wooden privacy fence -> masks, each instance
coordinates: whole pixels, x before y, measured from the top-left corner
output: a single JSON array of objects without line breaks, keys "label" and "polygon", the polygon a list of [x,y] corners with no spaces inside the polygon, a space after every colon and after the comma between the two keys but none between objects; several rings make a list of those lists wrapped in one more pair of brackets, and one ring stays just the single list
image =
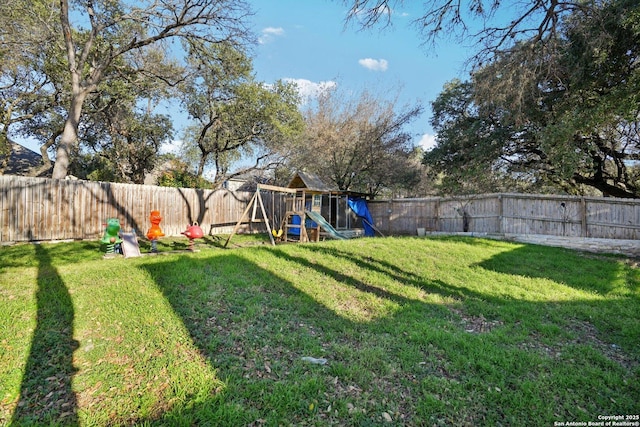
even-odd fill
[{"label": "wooden privacy fence", "polygon": [[[58,180],[0,175],[0,242],[81,239],[97,239],[102,236],[107,218],[118,218],[124,231],[135,229],[139,235],[145,235],[150,226],[149,215],[151,210],[159,210],[163,219],[160,225],[166,236],[178,236],[190,223],[197,222],[206,234],[229,233],[244,211],[254,193],[217,190],[188,189],[72,180]],[[586,197],[517,194],[488,194],[479,196],[444,198],[404,199],[368,202],[376,227],[387,234],[415,234],[420,227],[428,231],[526,235],[537,234],[559,236],[622,239],[640,239],[640,200]],[[263,197],[269,216],[273,214],[282,220],[281,195],[271,194]],[[262,230],[263,226],[257,224],[255,229]]]},{"label": "wooden privacy fence", "polygon": [[621,239],[640,239],[640,200],[569,196],[514,194],[487,194],[478,196],[443,198],[403,199],[369,202],[369,208],[378,228],[390,234],[416,234],[418,228],[423,228],[427,231],[450,232],[471,232],[476,233],[529,235],[536,234],[558,236]]},{"label": "wooden privacy fence", "polygon": [[145,235],[150,226],[149,217],[151,210],[159,210],[162,217],[161,228],[166,236],[177,236],[194,222],[198,222],[205,233],[212,234],[218,232],[220,227],[232,227],[239,218],[253,194],[249,192],[233,192],[225,190],[212,190],[190,189],[72,180],[59,180],[10,176],[0,176],[0,242],[81,239],[99,239],[104,231],[104,224],[108,218],[119,218],[122,231],[136,230],[139,235]]}]

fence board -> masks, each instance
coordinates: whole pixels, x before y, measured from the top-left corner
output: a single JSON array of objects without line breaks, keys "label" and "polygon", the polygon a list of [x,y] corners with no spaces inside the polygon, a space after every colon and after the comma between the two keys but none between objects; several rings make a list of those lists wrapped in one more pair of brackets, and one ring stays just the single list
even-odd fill
[{"label": "fence board", "polygon": [[0,179],[0,242],[81,239],[97,239],[101,237],[107,218],[119,218],[123,230],[129,231],[133,229],[140,235],[144,235],[150,226],[149,217],[151,210],[159,210],[163,218],[161,226],[167,236],[179,236],[189,224],[198,221],[207,233],[217,225],[237,221],[252,193],[232,193],[226,190],[201,190],[70,180],[58,180],[2,175]]},{"label": "fence board", "polygon": [[369,208],[378,228],[390,234],[416,234],[416,229],[423,227],[430,231],[449,232],[462,232],[464,228],[464,211],[468,216],[468,231],[473,233],[530,235],[539,234],[556,236],[628,239],[636,240],[640,238],[640,200],[550,195],[513,194],[505,193],[463,197],[385,200],[369,202]]},{"label": "fence board", "polygon": [[[159,210],[163,219],[160,226],[167,236],[177,236],[196,220],[207,234],[229,231],[243,212],[253,193],[223,190],[202,190],[96,182],[19,177],[4,175],[0,177],[0,242],[39,240],[96,239],[102,235],[107,218],[119,218],[123,230],[135,229],[139,235],[144,235],[150,226],[149,215],[152,210]],[[415,234],[419,227],[430,231],[459,232],[464,230],[466,211],[468,232],[511,234],[542,234],[558,236],[633,239],[640,239],[640,200],[505,193],[463,197],[382,200],[369,202],[369,207],[377,228],[388,234]],[[282,204],[287,195],[277,194],[263,197],[267,214],[278,222],[282,217]]]}]

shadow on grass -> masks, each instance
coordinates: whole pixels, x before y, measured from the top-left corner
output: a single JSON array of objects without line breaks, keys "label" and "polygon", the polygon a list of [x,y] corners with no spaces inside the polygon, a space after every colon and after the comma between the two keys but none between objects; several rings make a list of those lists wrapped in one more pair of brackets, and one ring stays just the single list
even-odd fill
[{"label": "shadow on grass", "polygon": [[[452,286],[440,280],[429,280],[419,275],[409,271],[404,271],[386,260],[376,259],[367,255],[357,255],[352,252],[344,251],[334,247],[318,246],[314,246],[306,245],[305,250],[325,256],[329,256],[349,261],[360,268],[369,271],[382,275],[403,284],[420,288],[429,293],[436,294],[446,297],[458,298],[462,297],[485,298],[484,296],[472,291]],[[290,258],[290,260],[300,262],[308,266],[312,266],[324,274],[328,274],[339,281],[343,281],[343,274],[324,267],[319,267],[300,257],[293,258],[289,255],[282,255],[286,258]]]},{"label": "shadow on grass", "polygon": [[73,353],[79,347],[73,336],[74,310],[70,294],[57,270],[52,264],[52,259],[46,248],[41,245],[34,245],[38,266],[36,301],[37,305],[36,324],[20,390],[20,397],[12,418],[11,426],[38,425],[55,425],[74,426],[78,425],[76,395],[72,388],[72,380],[76,370],[73,365]]},{"label": "shadow on grass", "polygon": [[[187,257],[174,261],[156,263],[145,267],[176,312],[182,319],[194,342],[227,384],[226,390],[206,401],[192,402],[167,413],[159,420],[148,420],[152,424],[163,425],[175,423],[181,425],[241,426],[253,423],[271,413],[281,422],[296,422],[287,418],[303,411],[307,404],[318,398],[318,377],[294,382],[287,378],[284,372],[304,363],[300,361],[301,356],[317,355],[322,351],[322,343],[311,335],[306,327],[300,325],[314,321],[305,314],[338,321],[340,330],[350,324],[318,304],[310,297],[296,290],[294,286],[252,262],[232,252],[203,260]],[[291,401],[273,401],[275,390],[287,388]],[[188,282],[182,280],[184,270],[193,271]],[[264,361],[269,361],[271,367],[266,370]],[[283,413],[278,412],[284,407],[289,412]]]},{"label": "shadow on grass", "polygon": [[[571,287],[575,289],[591,292],[604,296],[611,293],[622,292],[627,296],[639,298],[640,284],[640,269],[624,267],[622,262],[615,262],[624,260],[623,256],[611,254],[594,254],[570,249],[533,244],[511,243],[497,240],[476,238],[461,236],[442,236],[435,239],[478,247],[485,247],[489,250],[507,244],[511,245],[513,249],[502,251],[475,265],[490,271],[518,276],[548,279]],[[605,260],[610,262],[588,262],[589,259]],[[622,290],[621,285],[627,288]]]},{"label": "shadow on grass", "polygon": [[[222,425],[330,423],[346,425],[379,424],[385,421],[377,413],[351,412],[348,405],[363,407],[386,396],[397,396],[395,411],[405,414],[408,425],[459,422],[463,424],[522,424],[534,419],[548,423],[561,419],[593,419],[575,409],[577,404],[584,406],[587,414],[628,412],[633,407],[628,396],[639,391],[631,382],[621,385],[622,369],[596,369],[604,360],[593,352],[567,351],[567,357],[545,352],[547,348],[535,341],[538,326],[553,323],[546,346],[561,339],[552,333],[564,325],[549,315],[560,306],[567,314],[584,303],[578,300],[555,305],[480,293],[467,288],[421,277],[384,259],[331,247],[305,245],[292,249],[257,248],[251,258],[232,252],[205,258],[183,258],[144,266],[188,329],[195,344],[227,383],[226,391],[207,400],[179,406],[148,423],[161,425],[172,422],[183,425]],[[376,283],[360,280],[345,270],[331,267],[331,262],[315,262],[316,255],[345,259],[357,266],[401,283],[460,300],[463,306],[494,312],[513,323],[503,325],[512,335],[492,330],[482,334],[466,333],[444,306],[406,298]],[[307,270],[317,273],[318,280],[328,277],[355,290],[395,302],[400,308],[390,315],[367,322],[353,322],[301,290],[292,277]],[[480,267],[508,274],[521,274],[519,258],[536,254],[503,251],[482,262]],[[597,396],[583,386],[585,364],[602,383]],[[319,356],[331,359],[328,366],[314,367],[301,362],[301,356]],[[622,302],[600,302],[604,316],[615,312]],[[279,260],[286,260],[286,275],[267,265],[280,265]],[[615,280],[616,269],[604,273],[599,281]],[[570,273],[546,273],[556,280],[569,279]],[[325,413],[309,411],[310,406],[336,409]],[[518,320],[530,320],[526,327]],[[575,287],[583,286],[582,282],[572,282]]]},{"label": "shadow on grass", "polygon": [[100,259],[103,253],[98,242],[86,241],[79,242],[34,244],[32,243],[21,243],[5,248],[0,249],[0,272],[11,268],[30,267],[39,267],[43,264],[39,257],[43,254],[45,258],[44,263],[50,266],[57,266],[92,259]]},{"label": "shadow on grass", "polygon": [[[189,247],[189,240],[185,237],[174,236],[158,239],[156,242],[156,247],[158,252],[165,252],[187,250]],[[194,239],[194,245],[196,249],[223,249],[226,237],[205,235],[204,238]],[[138,238],[139,247],[142,253],[150,253],[152,249],[152,242],[145,238]]]},{"label": "shadow on grass", "polygon": [[566,249],[533,245],[524,245],[510,251],[501,252],[477,264],[478,266],[491,271],[513,275],[538,278],[545,278],[571,287],[575,289],[591,292],[604,296],[611,294],[623,295],[638,299],[638,283],[640,283],[640,270],[627,268],[613,259],[609,262],[588,262],[582,253]]}]

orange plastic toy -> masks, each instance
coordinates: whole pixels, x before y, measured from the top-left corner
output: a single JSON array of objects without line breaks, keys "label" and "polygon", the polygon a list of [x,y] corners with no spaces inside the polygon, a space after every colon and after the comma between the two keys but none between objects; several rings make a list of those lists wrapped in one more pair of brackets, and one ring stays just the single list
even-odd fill
[{"label": "orange plastic toy", "polygon": [[148,231],[146,235],[149,240],[154,241],[161,237],[165,235],[162,231],[159,225],[162,219],[159,211],[155,210],[150,212],[150,217],[151,227]]}]

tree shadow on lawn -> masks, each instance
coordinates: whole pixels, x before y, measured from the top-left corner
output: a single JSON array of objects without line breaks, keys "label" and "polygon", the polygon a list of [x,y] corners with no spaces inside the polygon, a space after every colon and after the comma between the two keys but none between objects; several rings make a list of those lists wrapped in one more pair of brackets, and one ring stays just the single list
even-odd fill
[{"label": "tree shadow on lawn", "polygon": [[[104,253],[101,250],[99,242],[85,241],[80,242],[60,243],[21,243],[0,249],[0,273],[11,268],[32,267],[54,267],[66,264],[93,259],[101,259]],[[44,259],[39,259],[41,255]]]},{"label": "tree shadow on lawn", "polygon": [[[368,255],[357,255],[352,252],[344,251],[334,247],[320,246],[305,246],[305,250],[317,253],[323,256],[328,256],[350,261],[355,265],[362,269],[380,274],[385,276],[392,280],[408,285],[420,288],[430,293],[453,298],[470,297],[477,298],[482,296],[472,291],[458,288],[437,279],[427,279],[413,272],[403,270],[394,264],[382,259],[376,259]],[[323,270],[324,268],[299,257],[294,258],[288,255],[284,256],[290,260],[300,262],[309,266],[315,265],[316,269]],[[342,281],[342,274],[331,269],[328,269],[323,273],[332,275],[337,281]]]},{"label": "tree shadow on lawn", "polygon": [[[585,300],[565,301],[560,305],[546,297],[548,303],[520,300],[508,294],[503,294],[503,289],[519,287],[519,283],[509,280],[497,282],[491,293],[478,292],[463,284],[453,285],[438,279],[427,279],[411,271],[406,271],[383,259],[375,259],[368,255],[354,253],[327,246],[305,246],[304,250],[343,260],[348,260],[361,269],[373,272],[409,286],[417,287],[431,294],[436,294],[462,302],[466,310],[452,309],[466,323],[478,323],[477,317],[498,319],[497,323],[540,325],[544,326],[560,313],[564,313],[564,319],[553,320],[574,325],[579,322],[596,322],[602,342],[616,340],[628,349],[633,349],[633,343],[640,340],[640,325],[631,329],[616,325],[611,320],[623,310],[628,310],[638,298],[638,286],[640,279],[639,271],[614,262],[598,262],[596,266],[578,252],[561,249],[527,245],[499,253],[479,263],[470,264],[471,268],[478,267],[510,276],[539,277],[551,280],[560,288],[564,285],[580,290],[605,296],[609,292],[613,293],[607,301],[600,299],[593,301]],[[342,274],[300,257],[285,256],[288,260],[316,268],[322,274],[331,275],[335,280],[348,283],[350,279]],[[491,247],[493,242],[479,241],[475,238],[470,244]],[[355,283],[362,290],[374,287]],[[577,331],[584,335],[584,328],[592,328],[589,324],[580,326],[583,331]],[[459,243],[468,243],[468,239]]]},{"label": "tree shadow on lawn", "polygon": [[595,255],[566,249],[529,244],[520,246],[512,250],[501,252],[477,264],[479,267],[496,272],[527,277],[545,278],[577,289],[595,293],[602,296],[617,295],[638,299],[640,288],[640,270],[626,266],[612,258],[606,262],[589,262],[590,259],[596,259]]},{"label": "tree shadow on lawn", "polygon": [[[640,365],[637,344],[640,340],[640,327],[637,308],[640,301],[640,270],[624,264],[620,259],[612,258],[608,259],[573,250],[535,245],[521,245],[510,251],[503,251],[473,265],[489,271],[524,279],[538,278],[551,280],[557,291],[555,301],[551,299],[543,308],[551,307],[556,318],[555,323],[561,325],[578,335],[595,342],[610,358],[617,359],[629,367]],[[620,347],[632,354],[621,358],[610,349]],[[572,302],[572,295],[577,292],[584,296],[582,301]],[[540,289],[541,294],[547,289]]]},{"label": "tree shadow on lawn", "polygon": [[[204,258],[185,258],[144,265],[185,325],[196,344],[227,383],[227,390],[207,400],[178,406],[151,423],[164,424],[168,422],[203,425],[240,425],[314,422],[352,425],[383,422],[380,408],[385,406],[406,425],[430,424],[439,420],[488,425],[499,422],[541,419],[552,422],[561,417],[590,420],[599,413],[629,413],[640,390],[631,382],[620,385],[628,371],[607,365],[602,372],[593,366],[604,363],[601,355],[568,350],[565,355],[547,353],[544,348],[528,345],[527,330],[507,336],[518,329],[517,322],[482,333],[467,333],[456,315],[441,305],[411,299],[312,260],[318,253],[347,258],[361,268],[367,268],[407,284],[459,300],[501,316],[504,308],[554,324],[545,303],[504,299],[494,295],[489,296],[440,281],[425,280],[382,259],[357,257],[340,249],[305,246],[294,252],[261,247],[255,262],[233,253]],[[317,272],[319,278],[327,276],[359,292],[397,303],[399,310],[368,322],[351,320],[337,309],[318,301],[285,275],[264,266],[284,258],[292,272],[298,268]],[[588,364],[591,375],[601,376],[602,387],[594,398],[593,391],[580,386]],[[309,365],[300,359],[304,356],[326,357],[330,362],[324,366]],[[193,271],[191,282],[184,282],[184,269]],[[556,383],[553,374],[562,371],[562,383]],[[607,302],[601,302],[601,309],[614,310]],[[562,303],[569,305],[582,305],[582,301]],[[366,413],[352,408],[369,409]],[[505,259],[507,266],[514,258]]]},{"label": "tree shadow on lawn", "polygon": [[47,249],[41,245],[34,245],[37,259],[39,263],[38,268],[36,299],[37,305],[36,324],[29,353],[22,380],[19,399],[10,424],[15,426],[34,425],[55,425],[74,426],[78,425],[76,395],[72,388],[72,380],[76,370],[73,364],[73,354],[79,345],[73,337],[74,308],[69,292],[57,270],[52,264],[52,259]]}]

